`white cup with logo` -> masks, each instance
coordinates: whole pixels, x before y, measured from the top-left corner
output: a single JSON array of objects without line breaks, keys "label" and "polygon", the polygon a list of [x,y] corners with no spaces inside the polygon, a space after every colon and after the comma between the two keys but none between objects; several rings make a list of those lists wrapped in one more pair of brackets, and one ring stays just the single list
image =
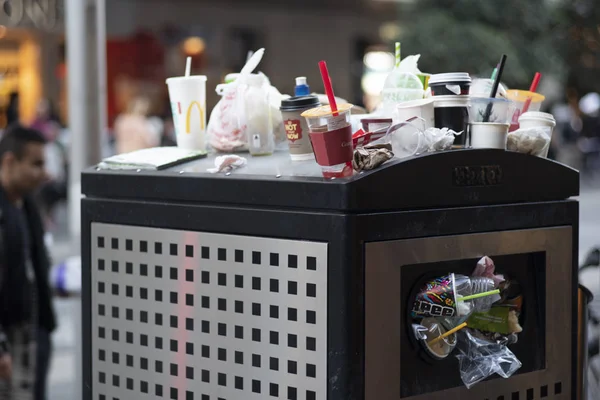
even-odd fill
[{"label": "white cup with logo", "polygon": [[169,92],[170,101],[173,117],[173,121],[176,133],[177,147],[190,150],[206,151],[206,85],[207,77],[202,75],[191,76],[173,77],[166,80]]}]

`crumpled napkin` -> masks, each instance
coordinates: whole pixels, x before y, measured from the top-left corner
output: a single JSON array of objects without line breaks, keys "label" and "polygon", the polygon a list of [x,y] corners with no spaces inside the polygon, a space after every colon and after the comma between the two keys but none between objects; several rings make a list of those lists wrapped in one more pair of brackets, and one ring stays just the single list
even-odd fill
[{"label": "crumpled napkin", "polygon": [[370,170],[374,169],[394,157],[391,144],[387,143],[385,144],[372,144],[357,148],[354,152],[353,159],[353,167],[355,171]]},{"label": "crumpled napkin", "polygon": [[215,158],[215,168],[209,168],[207,171],[211,173],[228,172],[241,167],[245,166],[247,163],[247,159],[236,155],[223,155]]},{"label": "crumpled napkin", "polygon": [[438,151],[449,150],[452,146],[454,142],[455,137],[463,133],[461,132],[457,133],[449,128],[427,128],[423,133],[423,144],[421,145],[425,147],[425,152],[433,152]]}]

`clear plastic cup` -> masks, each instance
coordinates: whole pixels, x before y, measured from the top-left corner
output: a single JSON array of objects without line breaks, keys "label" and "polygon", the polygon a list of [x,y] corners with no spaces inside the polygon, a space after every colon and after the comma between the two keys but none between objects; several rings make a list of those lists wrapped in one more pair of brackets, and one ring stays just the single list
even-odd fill
[{"label": "clear plastic cup", "polygon": [[512,118],[510,122],[511,123],[510,130],[511,132],[519,128],[519,123],[518,121],[520,116],[523,112],[523,109],[528,99],[531,98],[531,102],[529,106],[527,111],[540,111],[542,103],[546,97],[538,93],[522,90],[507,90],[506,95],[507,99],[513,101],[515,105],[515,107]]},{"label": "clear plastic cup", "polygon": [[422,99],[425,93],[423,84],[420,78],[415,74],[404,72],[394,69],[387,77],[381,94],[383,106],[387,114],[390,114],[395,111],[395,105],[402,102],[414,100]]},{"label": "clear plastic cup", "polygon": [[351,176],[353,174],[352,163],[353,152],[351,116],[351,108],[354,106],[350,104],[340,104],[336,112],[332,111],[329,105],[311,109],[302,113],[301,116],[305,118],[310,132],[310,137],[317,162],[321,167],[324,178],[339,178]]},{"label": "clear plastic cup", "polygon": [[[478,122],[501,123],[501,124],[510,123],[515,109],[515,103],[506,99],[498,98],[472,98],[470,100],[469,123]],[[488,113],[487,118],[485,118]]]}]

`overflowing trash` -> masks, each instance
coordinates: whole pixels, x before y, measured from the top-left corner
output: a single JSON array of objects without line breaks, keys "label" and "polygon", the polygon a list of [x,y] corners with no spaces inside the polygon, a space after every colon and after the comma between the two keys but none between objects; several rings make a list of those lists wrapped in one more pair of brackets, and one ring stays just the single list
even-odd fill
[{"label": "overflowing trash", "polygon": [[506,280],[504,276],[496,274],[495,266],[491,258],[486,256],[480,259],[470,276],[451,273],[430,280],[423,285],[414,298],[411,314],[413,319],[412,328],[413,334],[428,355],[437,360],[445,359],[451,354],[456,355],[461,378],[465,386],[469,388],[492,375],[496,374],[507,379],[521,367],[521,363],[509,347],[518,341],[518,336],[523,330],[519,320],[523,302],[521,288],[518,282]]}]

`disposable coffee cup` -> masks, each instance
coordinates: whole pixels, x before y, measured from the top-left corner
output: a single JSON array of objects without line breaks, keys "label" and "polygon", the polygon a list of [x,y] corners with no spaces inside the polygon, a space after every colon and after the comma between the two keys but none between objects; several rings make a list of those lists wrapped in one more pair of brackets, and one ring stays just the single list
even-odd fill
[{"label": "disposable coffee cup", "polygon": [[451,95],[447,96],[434,96],[434,115],[436,128],[448,128],[458,133],[462,132],[461,135],[456,136],[453,147],[456,148],[464,148],[467,143],[467,130],[469,119],[469,96],[460,96]]},{"label": "disposable coffee cup", "polygon": [[282,114],[284,126],[286,133],[291,159],[295,161],[302,161],[314,159],[314,155],[309,135],[309,129],[305,118],[301,116],[304,111],[320,106],[320,103],[317,96],[300,96],[282,100],[280,109]]},{"label": "disposable coffee cup", "polygon": [[433,74],[429,80],[429,85],[433,96],[445,96],[450,95],[463,96],[469,94],[471,83],[471,79],[468,73],[460,72],[456,72],[452,73]]},{"label": "disposable coffee cup", "polygon": [[556,125],[556,121],[552,114],[536,111],[529,111],[522,114],[519,118],[519,122],[520,128],[525,129],[539,127],[547,127],[551,128],[551,133]]},{"label": "disposable coffee cup", "polygon": [[177,146],[185,149],[202,151],[206,151],[206,76],[196,75],[198,76],[189,76],[168,78],[166,81],[168,87],[174,125],[176,133]]},{"label": "disposable coffee cup", "polygon": [[306,111],[300,115],[306,119],[310,132],[310,138],[317,163],[321,166],[322,173],[325,178],[339,178],[351,176],[353,174],[352,163],[353,152],[352,135],[352,130],[350,116],[351,104],[342,104],[338,106],[338,110],[334,112],[329,105],[311,109]]},{"label": "disposable coffee cup", "polygon": [[423,130],[434,127],[435,123],[434,100],[430,98],[426,99],[422,99],[404,102],[397,105],[394,117],[394,123],[406,121],[413,117],[417,117],[419,119],[413,122]]},{"label": "disposable coffee cup", "polygon": [[510,125],[507,123],[496,123],[474,122],[469,124],[470,133],[471,147],[475,149],[501,149],[505,150],[507,145],[508,130]]}]

